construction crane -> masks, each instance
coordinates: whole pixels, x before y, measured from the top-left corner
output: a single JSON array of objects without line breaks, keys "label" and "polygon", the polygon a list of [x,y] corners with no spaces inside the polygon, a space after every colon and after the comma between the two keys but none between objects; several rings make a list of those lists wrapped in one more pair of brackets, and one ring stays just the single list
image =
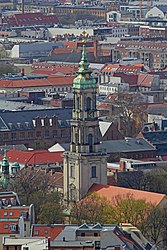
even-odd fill
[{"label": "construction crane", "polygon": [[140,20],[142,20],[142,0],[139,0],[139,4],[140,12]]},{"label": "construction crane", "polygon": [[[143,2],[142,0],[139,0],[140,16],[140,20],[142,20],[143,16],[142,10]],[[147,11],[151,10],[150,9],[153,5],[153,0],[147,0]]]}]

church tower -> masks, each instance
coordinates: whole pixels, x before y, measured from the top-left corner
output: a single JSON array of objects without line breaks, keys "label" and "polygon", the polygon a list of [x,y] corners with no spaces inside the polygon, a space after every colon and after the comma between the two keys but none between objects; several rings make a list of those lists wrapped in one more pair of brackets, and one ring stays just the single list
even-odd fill
[{"label": "church tower", "polygon": [[99,132],[99,123],[97,115],[96,104],[96,81],[91,75],[92,72],[89,68],[89,64],[87,60],[86,53],[86,49],[85,42],[83,42],[83,47],[82,56],[77,73],[77,75],[73,82],[73,90],[74,98],[73,111],[71,125],[71,138],[70,151],[64,153],[64,199],[69,202],[72,201],[77,201],[81,199],[86,194],[93,183],[102,184],[107,184],[107,155],[101,151],[100,147]]}]

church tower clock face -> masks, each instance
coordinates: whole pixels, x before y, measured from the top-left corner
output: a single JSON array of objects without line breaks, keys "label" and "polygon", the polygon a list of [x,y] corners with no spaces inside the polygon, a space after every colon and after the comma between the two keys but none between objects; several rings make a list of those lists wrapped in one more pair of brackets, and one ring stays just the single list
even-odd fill
[{"label": "church tower clock face", "polygon": [[100,147],[99,128],[99,123],[97,115],[96,104],[96,81],[91,74],[92,72],[89,68],[89,64],[87,60],[86,53],[86,46],[84,41],[81,60],[79,64],[79,68],[77,72],[77,75],[73,82],[73,90],[74,96],[73,105],[73,109],[71,125],[71,138],[70,151],[64,153],[64,199],[69,202],[76,201],[80,200],[89,190],[93,183],[107,184],[107,155],[101,151]]}]

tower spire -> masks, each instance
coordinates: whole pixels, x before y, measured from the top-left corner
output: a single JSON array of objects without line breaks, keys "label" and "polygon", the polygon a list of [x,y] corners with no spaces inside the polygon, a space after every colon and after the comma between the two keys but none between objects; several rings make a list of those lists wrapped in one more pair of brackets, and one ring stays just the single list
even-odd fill
[{"label": "tower spire", "polygon": [[91,88],[96,88],[96,80],[91,76],[92,72],[89,68],[89,63],[87,59],[86,48],[86,42],[84,39],[82,42],[83,46],[81,60],[79,63],[79,68],[77,72],[77,75],[73,82],[73,89],[78,88],[82,89]]}]

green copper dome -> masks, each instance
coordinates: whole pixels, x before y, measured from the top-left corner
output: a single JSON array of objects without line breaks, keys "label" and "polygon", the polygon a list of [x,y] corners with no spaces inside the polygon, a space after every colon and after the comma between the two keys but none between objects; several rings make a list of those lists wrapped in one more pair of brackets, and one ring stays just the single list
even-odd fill
[{"label": "green copper dome", "polygon": [[86,52],[86,47],[84,42],[83,44],[83,48],[81,60],[79,64],[79,68],[77,72],[77,75],[73,82],[73,88],[80,88],[84,89],[89,88],[96,88],[96,81],[91,75],[92,71],[89,68],[89,63],[87,59]]}]

